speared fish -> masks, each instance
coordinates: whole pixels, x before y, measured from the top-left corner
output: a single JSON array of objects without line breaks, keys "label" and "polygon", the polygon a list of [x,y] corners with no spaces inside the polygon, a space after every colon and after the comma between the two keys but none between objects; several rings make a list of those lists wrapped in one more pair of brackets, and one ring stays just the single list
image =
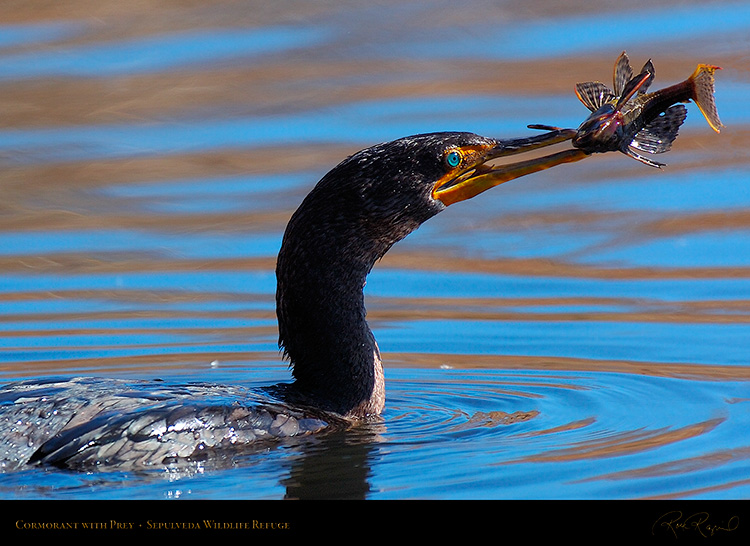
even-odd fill
[{"label": "speared fish", "polygon": [[[685,81],[651,93],[646,92],[654,78],[655,72],[651,59],[646,63],[639,74],[634,76],[627,54],[623,52],[615,62],[613,91],[600,82],[578,83],[575,88],[577,96],[592,113],[579,127],[572,141],[573,146],[587,153],[619,151],[648,165],[659,168],[665,165],[638,154],[636,150],[652,154],[664,153],[670,149],[687,114],[687,108],[682,103],[694,101],[711,127],[718,133],[723,126],[719,118],[714,99],[714,73],[719,67],[700,63],[694,73]],[[530,126],[536,128],[547,126]]]}]

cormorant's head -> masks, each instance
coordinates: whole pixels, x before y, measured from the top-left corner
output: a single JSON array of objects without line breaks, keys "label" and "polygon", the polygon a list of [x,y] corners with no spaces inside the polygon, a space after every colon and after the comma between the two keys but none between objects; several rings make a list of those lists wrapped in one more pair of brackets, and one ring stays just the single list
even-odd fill
[{"label": "cormorant's head", "polygon": [[471,198],[492,187],[515,178],[575,159],[559,158],[561,153],[495,167],[488,163],[495,159],[524,152],[570,139],[576,133],[571,130],[554,130],[534,137],[508,140],[498,140],[464,132],[447,132],[416,135],[376,145],[352,155],[326,174],[305,200],[296,215],[304,216],[304,230],[308,233],[326,233],[330,241],[333,231],[351,237],[351,243],[368,246],[365,241],[377,243],[374,253],[380,256],[393,244],[449,205]]},{"label": "cormorant's head", "polygon": [[279,255],[277,274],[282,290],[293,283],[299,286],[326,282],[325,278],[309,274],[309,270],[326,270],[327,274],[337,276],[340,286],[348,279],[351,285],[361,289],[361,280],[392,245],[419,227],[422,223],[450,205],[473,197],[498,184],[563,163],[576,161],[587,154],[573,147],[550,155],[494,166],[489,163],[499,158],[522,153],[571,139],[576,134],[575,130],[547,128],[551,131],[533,137],[503,140],[492,139],[466,132],[448,132],[417,135],[373,146],[348,157],[324,176],[307,196],[289,221]]},{"label": "cormorant's head", "polygon": [[356,207],[356,212],[367,218],[369,226],[381,225],[389,231],[407,226],[409,231],[437,213],[456,200],[445,198],[460,187],[472,185],[474,178],[487,170],[483,165],[489,158],[498,141],[471,133],[446,132],[415,135],[376,145],[361,151],[348,158],[335,168],[319,183],[319,187],[337,191],[342,196],[347,196],[348,205]]}]

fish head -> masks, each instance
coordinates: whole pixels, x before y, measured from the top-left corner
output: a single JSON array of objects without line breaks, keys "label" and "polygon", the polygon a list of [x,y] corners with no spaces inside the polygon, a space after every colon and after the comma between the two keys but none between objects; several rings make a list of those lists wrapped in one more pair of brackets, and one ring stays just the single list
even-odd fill
[{"label": "fish head", "polygon": [[594,112],[580,125],[572,142],[575,147],[585,150],[590,153],[620,150],[624,127],[624,121],[622,111],[612,103],[606,103]]}]

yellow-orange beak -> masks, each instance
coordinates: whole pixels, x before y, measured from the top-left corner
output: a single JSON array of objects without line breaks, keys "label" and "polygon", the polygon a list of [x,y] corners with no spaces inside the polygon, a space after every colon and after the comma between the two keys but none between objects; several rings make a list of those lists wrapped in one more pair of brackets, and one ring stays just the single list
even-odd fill
[{"label": "yellow-orange beak", "polygon": [[535,150],[572,139],[576,135],[576,131],[571,129],[557,129],[544,134],[528,138],[505,140],[496,140],[493,144],[485,146],[473,146],[455,151],[461,155],[462,160],[455,170],[440,179],[433,187],[432,196],[446,205],[450,205],[473,197],[493,187],[522,176],[533,173],[565,163],[579,161],[589,155],[576,148],[565,150],[549,155],[494,167],[486,163],[496,159]]}]

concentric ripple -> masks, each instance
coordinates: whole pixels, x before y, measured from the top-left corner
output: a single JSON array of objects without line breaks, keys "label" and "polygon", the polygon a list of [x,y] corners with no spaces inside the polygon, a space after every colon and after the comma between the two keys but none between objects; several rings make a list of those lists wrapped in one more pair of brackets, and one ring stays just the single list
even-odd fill
[{"label": "concentric ripple", "polygon": [[[712,382],[617,373],[514,371],[397,370],[391,372],[388,409],[384,435],[391,459],[397,453],[413,462],[423,473],[442,473],[452,466],[450,491],[421,484],[417,497],[476,497],[479,490],[488,497],[527,498],[557,498],[561,496],[654,497],[688,494],[701,483],[710,483],[716,472],[740,472],[745,465],[750,445],[746,438],[730,434],[738,419],[750,425],[748,389],[743,382]],[[386,498],[399,488],[399,479],[384,479],[381,491]]]}]

